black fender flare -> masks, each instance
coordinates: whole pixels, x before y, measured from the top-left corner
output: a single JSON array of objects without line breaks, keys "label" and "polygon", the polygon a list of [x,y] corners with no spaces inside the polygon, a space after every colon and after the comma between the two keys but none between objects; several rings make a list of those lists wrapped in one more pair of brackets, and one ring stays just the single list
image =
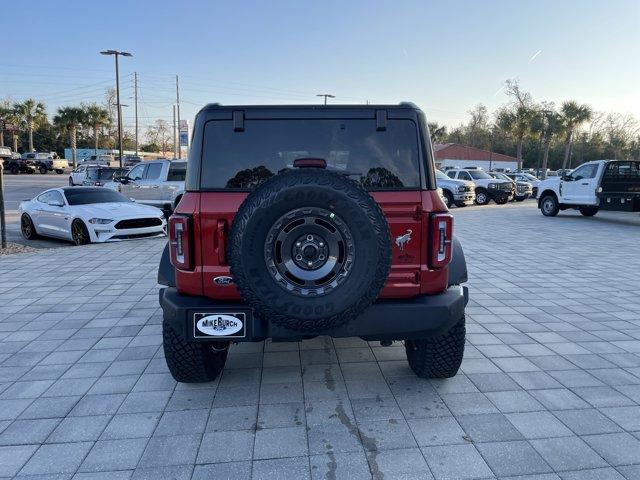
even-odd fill
[{"label": "black fender flare", "polygon": [[175,274],[175,268],[170,261],[170,257],[169,244],[167,243],[164,249],[161,257],[159,266],[158,271],[157,282],[162,285],[170,287],[176,287]]},{"label": "black fender flare", "polygon": [[468,280],[468,276],[465,255],[460,241],[454,235],[452,242],[452,259],[449,265],[448,285],[450,286],[462,284]]}]

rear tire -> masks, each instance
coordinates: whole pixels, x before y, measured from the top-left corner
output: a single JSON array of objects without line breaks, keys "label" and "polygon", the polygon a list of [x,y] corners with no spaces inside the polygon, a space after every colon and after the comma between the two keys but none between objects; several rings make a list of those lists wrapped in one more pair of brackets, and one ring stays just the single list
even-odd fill
[{"label": "rear tire", "polygon": [[74,185],[73,181],[71,177],[69,177],[69,182],[68,180],[69,186],[74,186]]},{"label": "rear tire", "polygon": [[583,206],[579,207],[579,210],[582,215],[587,217],[591,217],[597,214],[599,209],[599,207],[595,206]]},{"label": "rear tire", "polygon": [[559,207],[557,199],[554,195],[548,194],[543,197],[540,202],[540,210],[544,216],[553,217],[557,215],[559,211]]},{"label": "rear tire", "polygon": [[39,170],[40,174],[47,174],[48,171],[47,168],[43,167],[40,167]]},{"label": "rear tire", "polygon": [[163,323],[163,346],[167,365],[172,376],[176,381],[186,383],[197,383],[214,381],[222,371],[226,362],[228,351],[228,342],[205,343],[188,342],[178,335],[172,327]]},{"label": "rear tire", "polygon": [[10,171],[13,175],[18,175],[20,173],[19,168],[14,166],[14,167],[11,168]]},{"label": "rear tire", "polygon": [[59,174],[63,174],[64,172],[64,170],[60,169],[56,170],[56,173]]},{"label": "rear tire", "polygon": [[428,339],[406,340],[405,345],[407,360],[412,371],[420,378],[450,378],[456,375],[463,359],[466,333],[465,320],[464,315],[461,320],[447,332],[437,337]]}]

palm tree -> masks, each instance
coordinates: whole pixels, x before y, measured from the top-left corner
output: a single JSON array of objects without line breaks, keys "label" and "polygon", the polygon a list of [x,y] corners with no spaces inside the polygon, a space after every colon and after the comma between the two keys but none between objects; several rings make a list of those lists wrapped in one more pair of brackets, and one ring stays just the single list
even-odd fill
[{"label": "palm tree", "polygon": [[12,126],[11,130],[6,130],[11,132],[13,151],[17,153],[18,147],[18,137],[17,133],[16,126],[19,122],[19,119],[14,108],[8,108],[6,112],[2,111],[2,117],[0,120]]},{"label": "palm tree", "polygon": [[38,102],[34,99],[30,98],[21,103],[18,103],[14,105],[16,115],[20,123],[28,130],[29,153],[34,151],[33,140],[33,132],[36,126],[45,122],[46,120],[46,113],[44,104]]},{"label": "palm tree", "polygon": [[96,104],[91,104],[83,107],[86,120],[85,124],[92,128],[94,137],[94,146],[95,154],[98,154],[99,140],[99,130],[104,127],[108,127],[111,123],[111,119],[108,111],[104,108]]},{"label": "palm tree", "polygon": [[575,101],[567,101],[562,104],[561,112],[563,117],[566,135],[565,140],[565,151],[564,160],[562,166],[563,169],[568,168],[571,152],[574,134],[576,129],[582,124],[592,118],[593,112],[591,108],[586,104],[580,105]]},{"label": "palm tree", "polygon": [[0,104],[0,147],[5,147],[4,140],[4,129],[5,123],[10,123],[9,120],[13,113],[13,109],[8,101],[2,101]]},{"label": "palm tree", "polygon": [[498,113],[497,122],[499,128],[509,134],[516,139],[517,145],[517,152],[518,168],[522,168],[523,160],[523,148],[525,136],[530,132],[533,114],[531,109],[523,105],[519,105],[509,109],[503,109]]},{"label": "palm tree", "polygon": [[553,110],[543,110],[543,131],[542,135],[543,141],[543,155],[541,171],[542,181],[546,178],[550,145],[553,137],[562,134],[565,130],[565,126],[563,118],[559,113]]},{"label": "palm tree", "polygon": [[440,125],[436,122],[429,122],[428,127],[430,132],[432,143],[435,144],[443,143],[447,136],[447,127],[444,125]]},{"label": "palm tree", "polygon": [[53,120],[55,125],[62,131],[68,132],[70,136],[70,142],[72,153],[73,168],[76,168],[77,164],[76,157],[77,145],[76,136],[78,127],[79,127],[86,123],[85,111],[81,108],[75,107],[64,107],[58,109],[58,113]]}]

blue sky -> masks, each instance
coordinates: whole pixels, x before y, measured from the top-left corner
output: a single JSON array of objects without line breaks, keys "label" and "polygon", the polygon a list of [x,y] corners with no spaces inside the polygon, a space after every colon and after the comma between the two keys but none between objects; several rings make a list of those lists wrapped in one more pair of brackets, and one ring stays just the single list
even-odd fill
[{"label": "blue sky", "polygon": [[[59,105],[102,100],[105,88],[113,84],[113,58],[98,55],[100,49],[130,50],[135,57],[121,60],[122,103],[133,105],[133,71],[139,72],[141,125],[152,123],[155,118],[171,119],[175,73],[181,76],[182,117],[191,120],[201,105],[215,101],[228,104],[316,103],[315,93],[335,93],[335,103],[415,101],[431,119],[454,126],[466,119],[466,112],[479,102],[493,109],[507,100],[500,87],[507,78],[518,78],[523,88],[531,92],[535,100],[562,101],[568,98],[591,104],[596,110],[640,114],[640,4],[637,0],[512,2],[508,1],[268,1],[219,2],[215,1],[111,1],[105,2],[32,0],[4,6],[3,36],[5,40],[0,67],[0,96],[17,100],[32,96],[45,102],[51,112]],[[133,125],[133,107],[125,109],[125,125]]]}]

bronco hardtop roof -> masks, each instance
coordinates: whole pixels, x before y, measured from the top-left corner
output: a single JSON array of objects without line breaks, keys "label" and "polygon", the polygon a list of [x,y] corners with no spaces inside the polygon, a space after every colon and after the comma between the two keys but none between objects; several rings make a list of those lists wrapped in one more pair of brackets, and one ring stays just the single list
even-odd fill
[{"label": "bronco hardtop roof", "polygon": [[198,112],[197,117],[208,119],[222,119],[240,112],[247,119],[284,118],[373,118],[380,112],[390,118],[415,118],[424,114],[415,104],[407,102],[396,104],[343,104],[321,105],[310,104],[306,105],[225,105],[217,103],[212,103],[205,106]]},{"label": "bronco hardtop roof", "polygon": [[223,110],[297,110],[301,109],[310,110],[332,110],[347,109],[351,110],[355,109],[370,110],[408,109],[421,110],[413,102],[402,102],[397,104],[334,104],[328,105],[306,104],[289,105],[285,104],[267,105],[225,105],[218,103],[211,103],[204,106],[200,111]]}]

